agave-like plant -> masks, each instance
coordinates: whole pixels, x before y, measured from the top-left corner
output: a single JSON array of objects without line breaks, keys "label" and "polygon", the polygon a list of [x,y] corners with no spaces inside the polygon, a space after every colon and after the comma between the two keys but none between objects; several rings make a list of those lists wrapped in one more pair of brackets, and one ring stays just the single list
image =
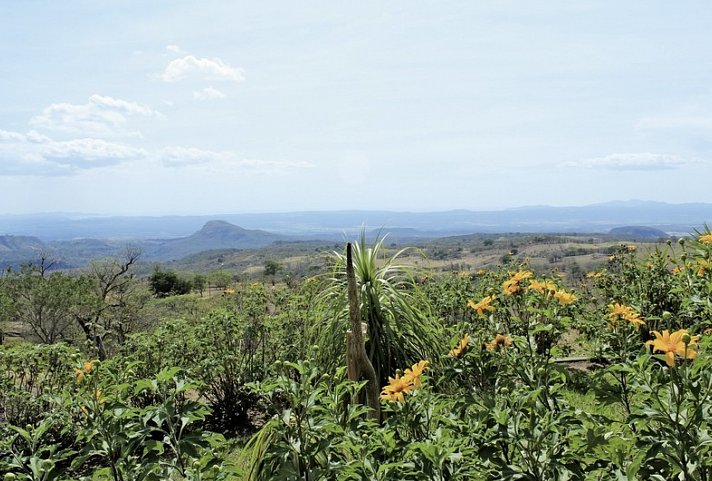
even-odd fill
[{"label": "agave-like plant", "polygon": [[[371,246],[367,245],[365,231],[361,231],[359,242],[353,243],[353,262],[358,288],[361,317],[366,329],[366,352],[374,368],[381,387],[387,384],[388,377],[394,375],[395,371],[423,359],[431,359],[438,347],[438,327],[431,319],[427,303],[417,301],[413,295],[415,284],[409,267],[398,264],[398,259],[408,248],[399,251],[390,257],[386,256],[384,245],[385,236],[377,238]],[[321,297],[327,309],[323,318],[312,326],[313,340],[319,345],[322,359],[331,368],[345,363],[346,334],[349,327],[346,268],[346,254],[333,252],[333,270]]]}]

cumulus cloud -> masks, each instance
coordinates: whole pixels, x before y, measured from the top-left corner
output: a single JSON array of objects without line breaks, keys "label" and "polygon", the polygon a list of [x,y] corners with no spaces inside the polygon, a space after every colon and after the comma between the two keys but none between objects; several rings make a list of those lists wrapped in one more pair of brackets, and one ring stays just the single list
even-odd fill
[{"label": "cumulus cloud", "polygon": [[145,105],[120,99],[95,94],[91,96],[85,104],[56,103],[48,106],[41,113],[30,120],[30,125],[36,128],[69,133],[104,137],[111,136],[140,136],[139,132],[131,132],[125,128],[129,117],[133,116],[150,117],[163,117],[160,113]]},{"label": "cumulus cloud", "polygon": [[192,55],[186,55],[186,56],[172,60],[165,68],[160,77],[166,82],[175,82],[190,76],[194,76],[206,80],[225,80],[237,82],[241,82],[245,79],[243,70],[226,64],[219,58],[199,58]]},{"label": "cumulus cloud", "polygon": [[144,158],[148,155],[145,150],[125,144],[93,138],[79,138],[66,141],[57,141],[34,131],[22,133],[0,130],[0,175],[37,175],[44,176],[71,175],[84,170],[109,166],[132,160]]},{"label": "cumulus cloud", "polygon": [[601,157],[563,163],[567,167],[618,170],[635,170],[639,171],[654,170],[668,170],[675,169],[687,164],[693,163],[693,161],[675,155],[648,153],[616,153]]},{"label": "cumulus cloud", "polygon": [[225,97],[225,94],[219,90],[214,88],[211,86],[198,91],[193,91],[193,98],[200,100],[209,100],[223,98]]}]

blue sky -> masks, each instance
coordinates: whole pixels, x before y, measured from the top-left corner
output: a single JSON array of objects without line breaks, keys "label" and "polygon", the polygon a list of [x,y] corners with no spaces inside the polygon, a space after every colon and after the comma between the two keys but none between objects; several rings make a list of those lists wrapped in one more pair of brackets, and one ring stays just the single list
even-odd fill
[{"label": "blue sky", "polygon": [[441,2],[329,1],[40,1],[0,2],[0,214],[65,211],[106,214],[196,214],[351,209],[426,211],[453,209],[497,209],[528,205],[579,205],[616,200],[637,199],[673,202],[712,202],[712,61],[712,3],[647,1],[445,1]]}]

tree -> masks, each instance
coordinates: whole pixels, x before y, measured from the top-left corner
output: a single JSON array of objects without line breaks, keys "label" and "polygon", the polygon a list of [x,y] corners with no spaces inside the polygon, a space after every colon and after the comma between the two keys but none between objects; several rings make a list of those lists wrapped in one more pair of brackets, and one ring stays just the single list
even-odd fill
[{"label": "tree", "polygon": [[[400,250],[391,257],[386,257],[383,246],[384,238],[377,239],[371,247],[366,244],[365,231],[362,231],[359,242],[353,244],[353,264],[358,287],[361,318],[366,325],[366,349],[369,359],[375,370],[381,387],[386,384],[389,376],[393,376],[397,369],[402,369],[422,359],[430,359],[436,354],[438,346],[438,326],[428,317],[428,305],[419,306],[411,292],[417,287],[407,268],[397,264],[397,260],[407,249]],[[313,340],[323,348],[326,363],[333,366],[343,361],[343,348],[349,324],[347,289],[346,255],[335,252],[333,257],[334,265],[330,284],[320,298],[327,305],[326,317],[311,326]]]},{"label": "tree", "polygon": [[190,281],[179,278],[175,272],[169,271],[163,271],[158,268],[157,267],[149,278],[149,284],[154,294],[158,297],[164,297],[174,295],[186,294],[190,292],[192,286]]},{"label": "tree", "polygon": [[132,271],[133,266],[137,263],[140,256],[140,250],[128,248],[122,258],[110,258],[92,263],[84,276],[89,284],[89,294],[83,308],[74,318],[77,322],[88,340],[95,346],[99,358],[103,360],[107,357],[106,341],[112,337],[119,345],[123,342],[137,320],[137,313],[143,305],[143,300],[137,292],[137,283]]},{"label": "tree", "polygon": [[48,267],[44,257],[37,263],[29,263],[21,266],[18,271],[9,271],[2,283],[2,309],[0,313],[5,323],[14,321],[22,324],[37,341],[44,343],[53,343],[63,340],[72,340],[74,333],[74,317],[87,291],[87,285],[82,278],[68,275],[60,272],[48,273]]},{"label": "tree", "polygon": [[192,284],[192,289],[199,292],[202,298],[204,291],[207,284],[207,277],[202,274],[197,273],[193,275]]}]

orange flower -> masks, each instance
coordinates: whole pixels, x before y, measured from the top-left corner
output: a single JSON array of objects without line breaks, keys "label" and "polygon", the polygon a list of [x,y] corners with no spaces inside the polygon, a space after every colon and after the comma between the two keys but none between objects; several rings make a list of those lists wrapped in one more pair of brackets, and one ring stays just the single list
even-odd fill
[{"label": "orange flower", "polygon": [[414,388],[420,388],[422,384],[421,378],[424,372],[428,367],[429,361],[425,360],[422,360],[412,365],[411,368],[405,370],[404,377],[410,376],[413,382]]},{"label": "orange flower", "polygon": [[520,291],[521,291],[520,282],[533,276],[533,273],[529,271],[518,271],[511,276],[509,280],[505,281],[502,286],[503,290],[506,295],[512,295]]},{"label": "orange flower", "polygon": [[556,290],[556,285],[551,281],[540,281],[535,279],[531,280],[528,286],[528,290],[532,290],[543,294],[544,293],[552,292]]},{"label": "orange flower", "polygon": [[85,377],[85,373],[84,370],[75,368],[75,378],[77,383],[82,383]]},{"label": "orange flower", "polygon": [[500,334],[497,334],[495,338],[491,342],[486,344],[486,349],[490,351],[495,351],[499,347],[507,348],[512,345],[512,341],[511,337]]},{"label": "orange flower", "polygon": [[617,303],[609,305],[610,312],[608,316],[611,325],[617,325],[619,320],[622,319],[635,326],[639,327],[646,324],[641,318],[639,314],[630,307]]},{"label": "orange flower", "polygon": [[484,316],[486,311],[491,312],[495,311],[495,307],[490,304],[496,298],[493,296],[487,296],[479,302],[475,304],[473,300],[468,300],[467,306],[471,308],[476,311],[479,316]]},{"label": "orange flower", "polygon": [[408,375],[401,376],[397,374],[395,378],[389,376],[389,385],[384,387],[380,396],[380,399],[386,401],[403,402],[405,393],[409,392],[415,389],[412,376]]},{"label": "orange flower", "polygon": [[449,356],[459,358],[467,348],[470,338],[469,334],[466,333],[455,348],[450,351]]},{"label": "orange flower", "polygon": [[[694,359],[697,355],[697,343],[699,340],[699,336],[690,337],[686,329],[681,329],[671,334],[668,330],[664,330],[662,334],[657,331],[652,331],[655,336],[655,340],[650,340],[645,343],[648,346],[652,346],[654,352],[660,352],[665,354],[666,363],[671,367],[675,366],[677,354],[684,359]],[[685,341],[687,337],[687,344]]]},{"label": "orange flower", "polygon": [[712,244],[712,233],[706,233],[708,234],[700,235],[700,238],[699,236],[698,241],[704,244]]},{"label": "orange flower", "polygon": [[559,290],[554,293],[555,298],[560,305],[568,305],[573,303],[578,299],[574,294],[566,292],[562,290]]}]

